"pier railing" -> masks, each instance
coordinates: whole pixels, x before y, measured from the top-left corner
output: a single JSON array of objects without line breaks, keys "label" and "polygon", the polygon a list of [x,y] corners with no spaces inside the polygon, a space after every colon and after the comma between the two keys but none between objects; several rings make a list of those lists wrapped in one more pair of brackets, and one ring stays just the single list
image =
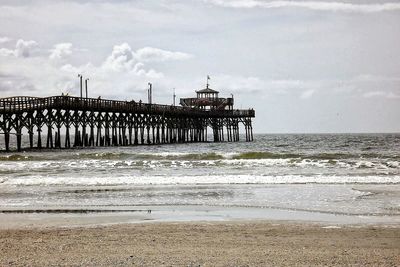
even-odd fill
[{"label": "pier railing", "polygon": [[48,109],[55,109],[76,110],[100,112],[120,112],[127,113],[160,114],[175,116],[183,115],[187,116],[210,117],[254,117],[255,113],[253,109],[243,110],[201,110],[188,107],[177,106],[156,104],[150,104],[133,101],[123,101],[102,99],[90,98],[84,98],[68,96],[54,96],[41,98],[37,97],[17,96],[19,97],[0,98],[0,113],[17,113],[35,110]]}]

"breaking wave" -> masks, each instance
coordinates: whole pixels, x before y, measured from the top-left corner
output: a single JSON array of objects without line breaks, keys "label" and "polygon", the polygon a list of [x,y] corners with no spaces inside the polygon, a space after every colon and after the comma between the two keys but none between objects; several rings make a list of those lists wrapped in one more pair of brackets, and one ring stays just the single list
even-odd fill
[{"label": "breaking wave", "polygon": [[16,178],[4,181],[4,184],[9,185],[41,186],[60,185],[76,186],[89,185],[140,185],[191,184],[400,184],[400,176],[389,176],[385,177],[379,176],[340,176],[334,175],[330,176],[316,175],[318,176],[295,175],[279,175],[275,176],[249,175],[215,175],[193,176],[160,176],[130,176],[112,177],[108,176],[104,177],[44,177]]},{"label": "breaking wave", "polygon": [[20,154],[0,155],[0,161],[31,161],[54,160],[60,160],[64,159],[68,160],[77,159],[119,160],[129,159],[136,160],[211,160],[234,159],[246,160],[265,159],[280,159],[323,160],[365,159],[377,159],[400,160],[400,155],[394,154],[395,155],[372,153],[317,153],[313,154],[291,153],[278,153],[272,152],[250,151],[251,152],[233,153],[210,152],[208,153],[155,153],[111,152],[93,152],[87,153],[83,152],[61,153],[63,154],[52,153],[29,155],[24,153]]}]

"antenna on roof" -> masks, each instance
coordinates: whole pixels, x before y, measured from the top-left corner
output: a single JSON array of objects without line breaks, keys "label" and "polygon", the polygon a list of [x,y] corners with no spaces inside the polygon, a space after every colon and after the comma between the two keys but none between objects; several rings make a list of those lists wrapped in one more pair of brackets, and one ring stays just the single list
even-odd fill
[{"label": "antenna on roof", "polygon": [[209,80],[211,79],[209,75],[207,75],[207,81],[206,86],[207,90],[209,87]]},{"label": "antenna on roof", "polygon": [[175,106],[176,96],[175,92],[175,88],[173,88],[173,106]]}]

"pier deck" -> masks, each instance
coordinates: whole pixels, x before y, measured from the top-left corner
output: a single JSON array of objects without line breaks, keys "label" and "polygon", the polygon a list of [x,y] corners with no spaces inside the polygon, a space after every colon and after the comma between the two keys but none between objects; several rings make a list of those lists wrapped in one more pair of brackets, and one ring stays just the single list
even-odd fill
[{"label": "pier deck", "polygon": [[[16,148],[19,152],[22,148],[22,136],[25,132],[29,137],[29,148],[65,148],[89,146],[123,146],[143,144],[157,144],[195,142],[207,142],[207,128],[212,130],[213,142],[227,141],[231,142],[239,141],[239,122],[244,125],[246,141],[253,141],[252,122],[256,112],[252,109],[244,110],[205,110],[189,107],[174,106],[155,104],[148,104],[132,101],[123,101],[65,96],[54,96],[41,98],[35,97],[17,96],[19,97],[0,98],[0,131],[4,136],[5,150],[10,151],[10,135],[16,135]],[[47,131],[46,144],[42,144],[42,131]],[[75,131],[74,135],[69,133],[72,127]],[[70,137],[75,137],[72,143]]]}]

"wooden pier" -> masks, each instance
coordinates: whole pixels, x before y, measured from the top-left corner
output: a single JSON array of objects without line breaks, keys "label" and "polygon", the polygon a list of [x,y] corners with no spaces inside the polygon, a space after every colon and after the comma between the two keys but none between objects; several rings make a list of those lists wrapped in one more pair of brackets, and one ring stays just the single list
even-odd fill
[{"label": "wooden pier", "polygon": [[[17,96],[19,97],[0,98],[0,133],[4,136],[5,150],[10,151],[10,138],[16,138],[16,150],[22,151],[22,136],[26,134],[29,138],[29,148],[60,148],[106,146],[129,146],[143,144],[159,144],[214,141],[219,142],[225,141],[232,142],[239,141],[239,123],[244,125],[246,141],[253,141],[252,118],[256,116],[254,110],[234,110],[232,102],[228,109],[213,107],[206,109],[193,106],[174,106],[154,104],[148,104],[132,101],[121,101],[65,96],[54,96],[41,98],[35,97]],[[207,140],[208,129],[212,131],[213,140]],[[182,98],[181,103],[186,102]]]}]

